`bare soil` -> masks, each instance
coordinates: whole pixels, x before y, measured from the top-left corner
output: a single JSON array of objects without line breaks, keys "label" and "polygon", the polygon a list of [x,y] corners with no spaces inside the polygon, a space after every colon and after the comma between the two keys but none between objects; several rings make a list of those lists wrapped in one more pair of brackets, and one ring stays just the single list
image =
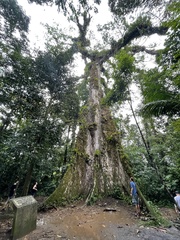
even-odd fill
[{"label": "bare soil", "polygon": [[[116,200],[110,198],[103,201],[99,202],[92,206],[86,206],[82,203],[76,203],[67,207],[55,209],[55,208],[45,212],[38,212],[37,227],[38,228],[20,240],[54,240],[58,239],[69,240],[135,240],[139,239],[154,240],[175,240],[180,239],[180,232],[178,229],[180,222],[177,217],[178,217],[174,211],[174,209],[162,208],[161,211],[164,216],[172,222],[172,227],[168,228],[146,227],[144,225],[148,219],[144,214],[139,217],[135,216],[135,211],[134,207],[123,203],[122,201]],[[12,218],[2,218],[6,215],[2,210],[0,213],[0,240],[6,240],[10,239],[10,233],[12,225]]]}]

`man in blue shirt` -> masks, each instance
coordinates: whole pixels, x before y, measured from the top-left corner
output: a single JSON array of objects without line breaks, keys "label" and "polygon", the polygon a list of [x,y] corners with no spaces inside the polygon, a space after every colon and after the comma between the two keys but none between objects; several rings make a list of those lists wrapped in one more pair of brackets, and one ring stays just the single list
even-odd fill
[{"label": "man in blue shirt", "polygon": [[139,217],[140,213],[139,200],[139,198],[137,193],[136,184],[131,176],[130,181],[130,189],[131,187],[130,192],[131,197],[132,195],[132,204],[135,205],[136,209],[136,212]]}]

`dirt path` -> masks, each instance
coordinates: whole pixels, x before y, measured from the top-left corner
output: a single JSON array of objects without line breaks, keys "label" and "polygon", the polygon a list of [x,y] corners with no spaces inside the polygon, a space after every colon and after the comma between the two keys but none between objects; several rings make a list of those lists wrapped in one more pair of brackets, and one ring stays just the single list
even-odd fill
[{"label": "dirt path", "polygon": [[[93,206],[84,206],[79,204],[63,208],[54,209],[45,213],[38,213],[37,229],[22,239],[23,240],[54,240],[59,239],[68,240],[135,240],[139,239],[156,240],[175,240],[180,239],[180,232],[174,227],[167,229],[160,229],[149,227],[143,227],[143,225],[139,218],[134,215],[134,207],[126,205],[119,201],[111,199],[110,199]],[[173,209],[163,209],[163,213],[168,219],[173,220],[176,216]],[[7,235],[6,238],[0,238],[1,240],[9,239]]]}]

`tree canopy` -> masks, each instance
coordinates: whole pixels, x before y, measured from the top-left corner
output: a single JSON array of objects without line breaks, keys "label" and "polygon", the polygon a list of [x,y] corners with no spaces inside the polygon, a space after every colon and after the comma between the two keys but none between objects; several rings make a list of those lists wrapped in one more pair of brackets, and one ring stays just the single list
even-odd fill
[{"label": "tree canopy", "polygon": [[[148,182],[152,181],[153,189],[163,190],[161,196],[171,195],[179,183],[178,171],[179,167],[179,152],[178,148],[179,138],[179,71],[179,5],[178,1],[159,1],[155,0],[149,1],[114,0],[106,2],[112,14],[112,19],[103,26],[97,26],[102,38],[96,44],[92,34],[91,24],[95,15],[101,7],[102,1],[77,1],[29,0],[30,3],[44,4],[58,7],[59,12],[65,14],[75,29],[70,35],[61,28],[45,25],[47,30],[45,48],[42,50],[29,48],[27,37],[29,19],[15,0],[1,1],[0,17],[3,23],[0,29],[1,38],[0,49],[1,72],[0,109],[1,116],[0,129],[1,133],[0,140],[1,149],[0,154],[1,183],[0,188],[3,192],[7,187],[7,177],[10,173],[9,186],[18,176],[20,183],[19,194],[25,195],[29,192],[32,181],[38,181],[43,189],[41,193],[49,195],[46,204],[63,204],[82,197],[86,203],[91,203],[101,197],[117,194],[121,198],[128,198],[129,186],[129,176],[136,175],[140,188],[140,195],[151,213],[155,215],[155,211],[151,208],[145,198],[151,198],[155,201],[161,200],[155,196],[152,189],[147,190]],[[157,38],[166,35],[165,48],[160,50],[147,47],[139,42],[144,38],[148,38],[156,34]],[[143,58],[139,59],[139,54],[156,56],[156,68],[148,70],[138,66],[143,62]],[[142,101],[141,105],[142,111],[148,118],[133,108],[132,84],[138,87]],[[82,76],[77,77],[74,70],[77,55],[81,55],[86,66]],[[128,102],[135,124],[130,123],[131,116],[121,108],[121,104]],[[116,109],[115,114],[111,114],[110,110]],[[121,117],[120,113],[125,114],[125,118]]]},{"label": "tree canopy", "polygon": [[170,17],[169,17],[168,21],[164,22],[164,26],[168,26],[169,30],[167,34],[167,38],[165,42],[165,49],[161,51],[157,59],[158,67],[148,72],[144,79],[143,87],[145,106],[143,107],[143,111],[145,114],[158,116],[162,115],[175,116],[179,117],[180,111],[179,87],[180,85],[179,70],[180,62],[179,58],[180,52],[178,45],[179,45],[179,24],[180,14],[179,9],[180,3],[175,1],[172,5],[170,5],[168,9]]}]

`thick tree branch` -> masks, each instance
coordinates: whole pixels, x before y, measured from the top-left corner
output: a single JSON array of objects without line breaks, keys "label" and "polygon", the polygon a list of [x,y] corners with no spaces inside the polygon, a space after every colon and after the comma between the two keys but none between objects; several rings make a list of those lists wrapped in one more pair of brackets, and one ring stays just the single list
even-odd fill
[{"label": "thick tree branch", "polygon": [[86,11],[85,10],[81,16],[83,17],[83,24],[80,23],[79,16],[77,12],[75,12],[75,18],[76,22],[79,32],[79,37],[73,40],[77,43],[76,44],[77,48],[82,55],[82,57],[85,61],[86,63],[86,59],[87,57],[90,58],[88,51],[84,48],[90,45],[90,41],[87,39],[86,38],[87,31],[90,24],[91,18],[92,18],[88,12]]},{"label": "thick tree branch", "polygon": [[113,43],[110,50],[107,50],[103,57],[101,57],[100,62],[102,63],[106,61],[116,53],[122,48],[129,44],[131,41],[142,36],[149,36],[156,33],[160,35],[165,35],[166,31],[167,33],[168,28],[164,27],[155,27],[149,26],[146,24],[144,25],[142,24],[129,31],[125,34],[123,38],[122,38],[118,41]]},{"label": "thick tree branch", "polygon": [[84,11],[82,15],[83,19],[83,24],[81,24],[79,20],[79,16],[75,11],[75,16],[76,22],[79,32],[79,37],[77,39],[79,43],[80,48],[81,47],[84,47],[89,46],[90,42],[86,38],[87,31],[90,24],[91,18],[92,18],[88,12]]},{"label": "thick tree branch", "polygon": [[[83,59],[89,58],[92,61],[96,61],[100,64],[104,63],[105,62],[111,57],[117,53],[120,49],[131,43],[132,40],[139,38],[143,36],[148,36],[152,35],[156,33],[159,35],[165,35],[168,29],[167,27],[154,27],[147,23],[141,23],[134,27],[132,27],[126,32],[122,38],[117,41],[114,41],[111,45],[111,49],[101,52],[91,53],[85,49],[89,44],[88,45],[89,41],[86,38],[87,30],[89,26],[91,18],[89,14],[85,11],[82,16],[83,18],[83,24],[80,24],[79,17],[79,16],[76,12],[75,17],[76,21],[79,31],[79,36],[80,37],[76,38],[78,51],[82,54]],[[134,53],[138,52],[143,51],[149,54],[156,55],[157,51],[153,50],[149,50],[142,46],[137,46],[133,48]]]},{"label": "thick tree branch", "polygon": [[151,55],[157,55],[159,51],[160,50],[152,50],[145,48],[147,47],[141,46],[134,46],[131,48],[131,52],[135,54],[141,52],[145,52]]}]

